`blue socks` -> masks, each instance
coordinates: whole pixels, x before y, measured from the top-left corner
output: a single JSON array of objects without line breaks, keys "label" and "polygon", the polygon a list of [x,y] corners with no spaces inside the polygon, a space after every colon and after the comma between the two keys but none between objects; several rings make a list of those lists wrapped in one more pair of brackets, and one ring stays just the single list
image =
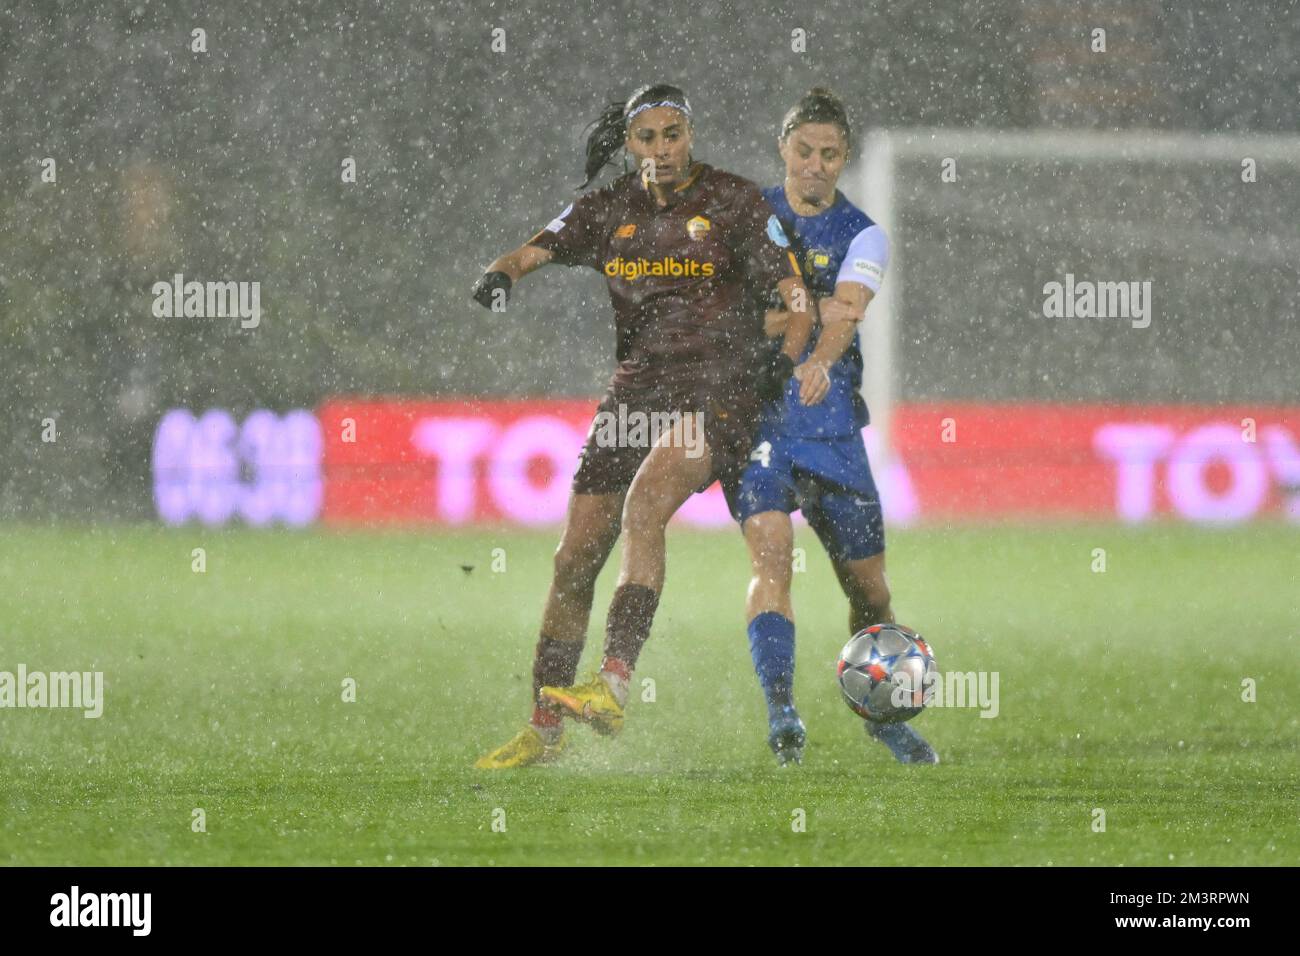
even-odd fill
[{"label": "blue socks", "polygon": [[792,704],[792,693],[795,659],[795,630],[794,623],[779,613],[769,611],[758,614],[748,625],[748,635],[754,668],[767,700],[769,711]]}]

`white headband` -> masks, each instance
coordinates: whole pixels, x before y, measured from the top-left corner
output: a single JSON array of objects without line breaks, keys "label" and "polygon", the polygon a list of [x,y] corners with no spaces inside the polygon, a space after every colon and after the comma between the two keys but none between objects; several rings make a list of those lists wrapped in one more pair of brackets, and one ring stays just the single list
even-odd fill
[{"label": "white headband", "polygon": [[629,112],[626,117],[626,121],[630,122],[639,112],[658,107],[671,107],[680,111],[689,118],[691,114],[691,110],[688,102],[684,101],[681,103],[666,100],[641,105]]}]

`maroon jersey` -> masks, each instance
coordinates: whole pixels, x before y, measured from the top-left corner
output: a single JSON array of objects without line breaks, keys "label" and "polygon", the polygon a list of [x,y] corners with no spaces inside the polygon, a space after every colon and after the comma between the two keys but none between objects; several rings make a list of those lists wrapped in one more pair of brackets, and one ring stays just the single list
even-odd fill
[{"label": "maroon jersey", "polygon": [[697,162],[687,180],[673,189],[668,206],[660,207],[637,173],[630,173],[574,202],[528,243],[550,251],[555,263],[594,268],[605,274],[616,318],[618,367],[612,384],[631,388],[691,385],[734,385],[752,374],[763,338],[761,292],[800,272],[776,217],[754,182]]}]

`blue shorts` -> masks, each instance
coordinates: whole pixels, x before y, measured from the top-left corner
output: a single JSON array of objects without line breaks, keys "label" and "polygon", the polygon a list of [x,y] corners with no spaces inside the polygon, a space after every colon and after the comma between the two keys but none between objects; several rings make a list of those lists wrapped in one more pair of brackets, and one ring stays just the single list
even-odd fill
[{"label": "blue shorts", "polygon": [[759,440],[738,480],[723,486],[732,516],[741,524],[753,515],[767,511],[802,512],[834,562],[858,560],[880,554],[884,549],[884,526],[879,496],[860,434],[832,439],[810,439],[760,433]]}]

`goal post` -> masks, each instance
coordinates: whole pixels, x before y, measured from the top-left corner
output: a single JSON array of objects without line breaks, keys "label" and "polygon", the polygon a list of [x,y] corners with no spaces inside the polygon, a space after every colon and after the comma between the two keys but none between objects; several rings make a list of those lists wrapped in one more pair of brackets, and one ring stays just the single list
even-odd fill
[{"label": "goal post", "polygon": [[[864,368],[862,393],[871,412],[874,454],[884,467],[892,459],[891,428],[899,400],[971,399],[997,401],[1223,401],[1239,398],[1282,401],[1292,391],[1276,342],[1300,322],[1295,264],[1300,256],[1300,136],[1186,132],[908,128],[871,130],[865,135],[853,199],[882,227],[890,242],[890,267],[860,331]],[[1068,270],[1156,280],[1159,327],[1143,339],[1098,326],[1053,324],[1041,316],[1042,281]],[[1212,346],[1225,335],[1236,337],[1231,353]],[[944,160],[956,177],[943,180]]]}]

